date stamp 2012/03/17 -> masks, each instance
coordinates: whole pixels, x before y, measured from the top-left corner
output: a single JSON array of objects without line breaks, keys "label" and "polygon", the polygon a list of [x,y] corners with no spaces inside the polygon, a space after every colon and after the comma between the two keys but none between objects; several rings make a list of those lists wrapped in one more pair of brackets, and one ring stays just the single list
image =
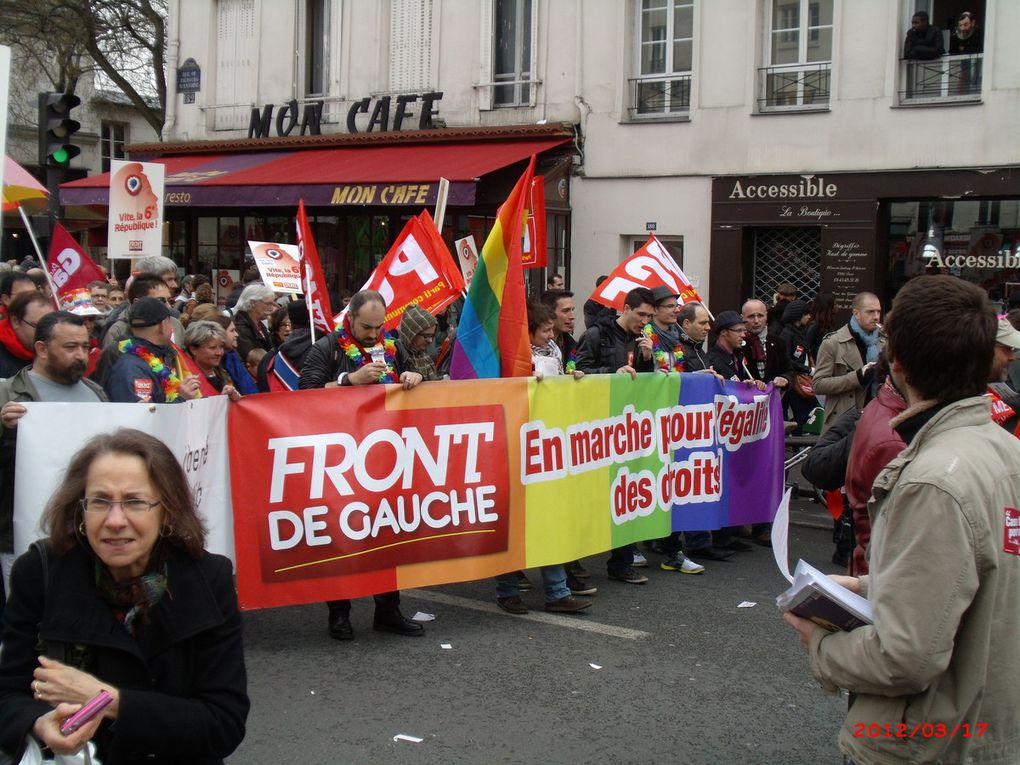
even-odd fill
[{"label": "date stamp 2012/03/17", "polygon": [[988,723],[959,723],[951,727],[943,723],[918,723],[914,724],[900,723],[869,724],[858,723],[854,725],[853,735],[857,738],[949,738],[958,736],[964,738],[981,738],[984,734]]}]

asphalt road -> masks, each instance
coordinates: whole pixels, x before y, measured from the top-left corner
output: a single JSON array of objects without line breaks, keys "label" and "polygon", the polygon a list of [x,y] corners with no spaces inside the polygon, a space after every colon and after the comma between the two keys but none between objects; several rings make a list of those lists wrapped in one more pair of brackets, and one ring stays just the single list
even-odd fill
[{"label": "asphalt road", "polygon": [[[606,580],[603,554],[585,561],[599,590],[594,607],[582,616],[545,615],[537,570],[528,573],[537,586],[523,597],[535,611],[518,618],[496,609],[492,581],[465,583],[403,593],[403,609],[408,616],[420,611],[436,614],[422,638],[405,638],[371,631],[372,600],[356,600],[352,616],[357,638],[348,644],[329,640],[322,604],[246,613],[246,651],[252,707],[246,739],[229,763],[744,763],[842,763],[835,742],[846,699],[824,694],[810,676],[795,633],[782,622],[773,597],[786,586],[768,549],[757,547],[696,577],[661,571],[650,553],[649,584],[640,587]],[[791,560],[803,557],[824,571],[835,572],[829,531],[796,524],[791,527]],[[795,522],[813,514],[825,522],[814,507],[793,513]],[[393,739],[400,734],[422,738],[420,743]],[[742,601],[755,602],[752,608],[738,608]]]}]

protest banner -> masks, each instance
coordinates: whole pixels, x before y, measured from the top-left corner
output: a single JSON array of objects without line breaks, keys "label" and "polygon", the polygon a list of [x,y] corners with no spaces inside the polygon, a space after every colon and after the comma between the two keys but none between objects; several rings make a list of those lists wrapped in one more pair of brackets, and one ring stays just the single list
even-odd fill
[{"label": "protest banner", "polygon": [[465,283],[465,289],[469,288],[478,263],[478,253],[475,241],[472,234],[464,238],[456,240],[454,244],[457,253]]},{"label": "protest banner", "polygon": [[162,233],[165,166],[160,163],[147,163],[112,160],[110,174],[109,209],[107,256],[112,259],[121,258],[135,258],[162,254]]},{"label": "protest banner", "polygon": [[226,432],[227,399],[223,395],[183,403],[151,406],[121,403],[65,403],[25,402],[27,412],[19,422],[15,479],[15,551],[19,554],[41,535],[39,519],[50,497],[57,488],[72,457],[92,436],[122,427],[137,428],[163,441],[180,460],[193,491],[198,509],[208,529],[206,549],[233,557],[234,548]]},{"label": "protest banner", "polygon": [[240,272],[235,269],[213,269],[211,273],[214,298],[219,306],[225,306],[226,300],[229,295],[240,278]]},{"label": "protest banner", "polygon": [[247,242],[264,284],[279,293],[298,293],[302,291],[300,262],[301,256],[298,247],[290,244],[252,241]]},{"label": "protest banner", "polygon": [[[419,215],[410,219],[392,246],[361,289],[381,292],[387,306],[384,329],[390,331],[397,329],[405,308],[412,303],[437,316],[461,295],[465,288],[464,280],[448,248],[436,229],[431,217],[426,210]],[[338,325],[343,315],[343,311],[333,318]]]},{"label": "protest banner", "polygon": [[314,343],[316,330],[325,334],[331,332],[335,326],[329,297],[311,227],[308,221],[303,201],[299,199],[299,206],[296,221],[297,238],[300,261],[303,267],[301,274],[301,291],[304,295],[311,322],[313,343]]},{"label": "protest banner", "polygon": [[[769,520],[782,492],[783,438],[779,396],[704,375],[647,374],[633,380],[622,374],[536,380],[519,378],[425,384],[408,392],[397,386],[367,386],[343,391],[321,390],[245,398],[233,408],[229,424],[234,502],[245,511],[235,517],[239,594],[244,608],[277,606],[487,577],[508,571],[563,562],[638,541],[666,536],[671,530],[704,529]],[[342,425],[335,416],[338,395],[344,396]]]},{"label": "protest banner", "polygon": [[60,308],[64,309],[70,301],[70,295],[80,290],[87,290],[90,283],[97,280],[106,281],[106,275],[71,236],[61,224],[55,223],[47,264],[51,283]]},{"label": "protest banner", "polygon": [[535,176],[532,181],[524,240],[522,247],[522,264],[524,268],[531,268],[546,267],[548,262],[547,251],[546,224],[546,207],[545,203],[544,176]]},{"label": "protest banner", "polygon": [[651,289],[658,286],[666,286],[679,295],[681,304],[691,302],[703,302],[695,287],[656,237],[652,235],[644,245],[632,256],[623,261],[593,293],[590,299],[622,312],[627,293],[636,288],[643,287]]}]

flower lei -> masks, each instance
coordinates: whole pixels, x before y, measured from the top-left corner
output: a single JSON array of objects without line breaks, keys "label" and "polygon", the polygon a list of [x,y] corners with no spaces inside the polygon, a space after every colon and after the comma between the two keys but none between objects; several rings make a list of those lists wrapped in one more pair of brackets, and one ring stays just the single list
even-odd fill
[{"label": "flower lei", "polygon": [[669,354],[663,348],[663,341],[656,331],[653,324],[649,323],[643,328],[643,334],[651,340],[653,345],[653,356],[657,370],[658,369],[680,373],[684,372],[684,356],[682,343],[678,342],[670,352],[673,358],[672,368],[669,363]]},{"label": "flower lei", "polygon": [[[369,362],[370,357],[366,358],[364,350],[356,340],[351,336],[346,320],[339,330],[337,340],[343,354],[360,368]],[[395,383],[400,380],[396,372],[396,343],[391,337],[383,337],[384,359],[387,367],[386,371],[380,378],[380,382],[389,383]]]},{"label": "flower lei", "polygon": [[576,371],[577,365],[577,353],[576,348],[570,350],[564,365],[565,375],[571,375]]},{"label": "flower lei", "polygon": [[129,353],[139,358],[148,365],[159,382],[165,396],[166,403],[172,403],[178,398],[181,380],[174,370],[168,367],[144,345],[138,342],[133,338],[128,338],[117,343],[121,353]]}]

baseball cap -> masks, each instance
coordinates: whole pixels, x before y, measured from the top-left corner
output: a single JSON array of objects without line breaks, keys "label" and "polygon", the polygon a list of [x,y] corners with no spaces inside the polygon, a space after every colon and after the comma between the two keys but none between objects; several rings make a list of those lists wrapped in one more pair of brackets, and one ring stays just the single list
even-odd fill
[{"label": "baseball cap", "polygon": [[166,303],[156,298],[144,297],[132,304],[129,309],[129,325],[133,328],[143,328],[157,325],[172,315],[170,308]]},{"label": "baseball cap", "polygon": [[1020,351],[1020,331],[1014,328],[1006,317],[1000,317],[998,321],[998,326],[996,336],[996,342],[1000,344],[1011,348],[1016,351]]}]

